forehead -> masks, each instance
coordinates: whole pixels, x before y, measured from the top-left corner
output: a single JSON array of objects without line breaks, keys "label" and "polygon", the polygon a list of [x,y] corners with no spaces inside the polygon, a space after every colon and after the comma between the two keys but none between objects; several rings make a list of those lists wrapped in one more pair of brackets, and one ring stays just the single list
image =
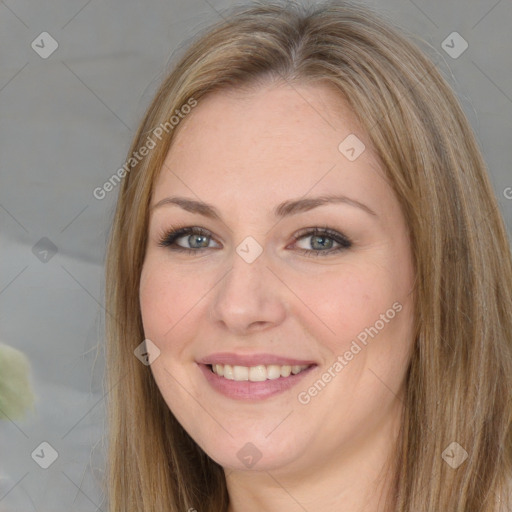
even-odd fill
[{"label": "forehead", "polygon": [[[375,196],[374,200],[382,200],[383,174],[368,137],[339,92],[324,84],[274,85],[248,90],[234,89],[216,92],[203,98],[180,126],[155,185],[154,202],[171,193],[185,194],[209,202],[241,202],[248,207],[271,208],[278,202],[293,197],[302,197],[310,191],[319,194],[332,193],[334,189],[347,195],[364,193]],[[356,160],[350,161],[339,149],[340,143],[354,134],[367,147]]]},{"label": "forehead", "polygon": [[[273,157],[283,155],[288,160],[300,160],[305,154],[309,156],[317,152],[327,152],[333,158],[339,157],[338,144],[348,133],[357,132],[362,139],[366,137],[355,116],[338,91],[324,83],[312,84],[272,84],[249,89],[227,89],[208,95],[200,100],[199,104],[185,120],[179,130],[171,148],[170,157],[191,157],[189,151],[194,143],[195,156],[210,156],[210,152],[229,149],[235,158],[242,155],[242,150],[247,154],[253,156],[260,155],[260,160],[271,150]],[[243,144],[238,152],[232,152],[236,144]],[[198,139],[202,140],[200,146],[196,145]],[[214,142],[217,146],[209,147]],[[261,154],[263,148],[268,150]],[[293,152],[287,151],[293,147]]]}]

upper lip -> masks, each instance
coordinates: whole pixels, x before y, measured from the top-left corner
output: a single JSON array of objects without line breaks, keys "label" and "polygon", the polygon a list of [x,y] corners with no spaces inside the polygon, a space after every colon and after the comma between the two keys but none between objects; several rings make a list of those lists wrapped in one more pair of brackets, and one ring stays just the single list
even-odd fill
[{"label": "upper lip", "polygon": [[253,354],[239,354],[223,352],[224,353],[215,353],[200,359],[196,362],[207,365],[215,364],[244,366],[273,365],[285,366],[284,365],[298,366],[308,365],[315,365],[316,363],[310,360],[302,360],[278,355],[265,353]]}]

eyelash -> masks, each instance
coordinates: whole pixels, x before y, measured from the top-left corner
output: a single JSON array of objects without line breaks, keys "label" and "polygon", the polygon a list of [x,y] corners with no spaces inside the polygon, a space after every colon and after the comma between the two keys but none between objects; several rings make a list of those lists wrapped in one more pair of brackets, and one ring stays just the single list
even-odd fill
[{"label": "eyelash", "polygon": [[[304,238],[315,236],[325,237],[331,239],[340,245],[338,247],[325,250],[299,249],[304,255],[311,256],[325,256],[340,252],[352,247],[352,243],[350,239],[341,233],[332,229],[325,227],[306,228],[293,236],[295,243]],[[187,226],[175,226],[163,232],[157,245],[161,247],[166,247],[174,251],[196,255],[206,249],[210,249],[209,247],[194,249],[179,246],[175,244],[176,240],[188,235],[198,235],[207,237],[213,239],[212,233],[203,228]]]}]

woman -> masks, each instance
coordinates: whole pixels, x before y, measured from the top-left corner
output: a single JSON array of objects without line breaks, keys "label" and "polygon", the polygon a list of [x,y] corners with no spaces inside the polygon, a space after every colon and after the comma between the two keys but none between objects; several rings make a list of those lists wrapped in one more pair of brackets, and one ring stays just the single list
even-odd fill
[{"label": "woman", "polygon": [[235,10],[190,47],[159,89],[133,141],[122,182],[108,250],[106,281],[110,314],[107,318],[110,440],[108,494],[112,511],[210,511],[301,510],[498,512],[511,510],[512,264],[506,233],[474,136],[455,97],[431,62],[410,42],[368,10],[340,1],[307,8],[289,4],[264,4]]}]

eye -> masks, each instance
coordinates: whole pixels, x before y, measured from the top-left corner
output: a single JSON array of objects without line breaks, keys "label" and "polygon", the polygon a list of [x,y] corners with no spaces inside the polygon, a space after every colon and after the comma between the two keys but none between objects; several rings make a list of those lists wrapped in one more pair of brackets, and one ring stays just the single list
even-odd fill
[{"label": "eye", "polygon": [[304,255],[324,256],[339,252],[347,249],[351,247],[352,243],[346,236],[339,232],[328,228],[311,228],[295,235],[295,243],[301,241],[304,247],[298,247]]},{"label": "eye", "polygon": [[213,242],[212,234],[203,228],[197,227],[178,227],[165,231],[158,244],[161,247],[166,247],[174,251],[190,253],[198,253],[205,249],[215,248],[210,246],[210,243]]}]

